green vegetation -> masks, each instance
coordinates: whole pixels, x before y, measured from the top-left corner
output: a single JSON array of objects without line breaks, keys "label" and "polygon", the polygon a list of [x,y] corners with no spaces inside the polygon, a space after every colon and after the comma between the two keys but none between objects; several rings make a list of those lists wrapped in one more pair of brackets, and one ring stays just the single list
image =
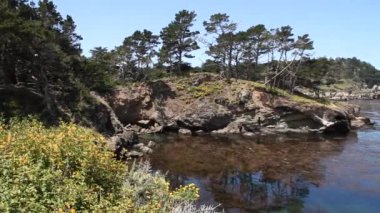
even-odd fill
[{"label": "green vegetation", "polygon": [[200,85],[191,87],[187,90],[189,94],[191,94],[194,98],[198,98],[208,96],[222,90],[223,89],[223,85],[218,83],[217,81],[213,82],[206,82]]},{"label": "green vegetation", "polygon": [[147,164],[136,164],[129,171],[126,165],[113,159],[113,154],[105,149],[105,137],[88,129],[71,124],[61,123],[60,127],[46,128],[39,122],[33,119],[18,120],[14,119],[7,124],[0,120],[0,212],[64,212],[73,211],[104,212],[108,211],[117,212],[167,212],[183,201],[192,201],[198,198],[198,189],[193,185],[185,186],[173,191],[169,191],[169,184],[161,174],[151,172]]},{"label": "green vegetation", "polygon": [[305,97],[298,95],[293,94],[288,91],[273,87],[268,86],[264,84],[256,82],[252,82],[252,84],[255,88],[260,89],[269,93],[273,94],[277,96],[289,98],[291,100],[299,103],[310,104],[330,104],[330,101],[325,99],[317,99],[313,98]]},{"label": "green vegetation", "polygon": [[[60,119],[71,120],[73,115],[82,104],[83,97],[89,91],[108,92],[117,86],[136,81],[149,81],[166,77],[173,74],[186,76],[187,72],[212,72],[217,73],[228,81],[232,78],[259,81],[273,88],[281,88],[293,93],[295,87],[299,85],[319,89],[336,90],[362,88],[365,84],[370,87],[380,82],[380,74],[374,67],[355,58],[349,59],[329,59],[323,58],[311,59],[309,53],[313,48],[313,43],[308,34],[294,35],[292,26],[281,26],[270,30],[262,23],[238,31],[238,24],[230,20],[226,13],[216,13],[203,23],[205,38],[199,31],[193,28],[197,15],[194,11],[182,10],[175,14],[174,20],[156,34],[146,29],[136,31],[126,37],[121,45],[110,50],[103,47],[94,47],[91,57],[83,57],[80,46],[81,36],[76,33],[76,26],[73,18],[69,16],[63,17],[52,1],[42,0],[37,3],[29,0],[9,0],[0,2],[0,95],[9,97],[0,104],[1,111],[11,116],[19,113],[19,107],[15,105],[19,100],[12,100],[12,97],[25,97],[39,101],[38,107],[35,111],[48,121],[56,122]],[[201,67],[193,68],[185,59],[194,57],[193,51],[200,48],[199,43],[204,44],[209,57]],[[212,94],[217,88],[210,86],[195,86],[188,91],[198,97]],[[351,88],[350,84],[356,85]]]},{"label": "green vegetation", "polygon": [[306,60],[303,64],[299,79],[303,79],[299,83],[302,85],[309,85],[313,84],[319,86],[324,90],[351,90],[363,88],[366,84],[369,87],[380,83],[380,72],[376,68],[371,65],[356,58],[338,58],[334,59],[320,58],[318,59],[312,59]]},{"label": "green vegetation", "polygon": [[[299,85],[324,90],[348,90],[380,84],[380,72],[370,65],[355,58],[349,59],[311,59],[309,53],[313,48],[313,43],[308,34],[294,35],[292,27],[286,25],[269,30],[262,23],[237,32],[238,25],[230,20],[229,15],[219,13],[211,15],[209,20],[203,22],[207,38],[202,38],[201,33],[193,28],[197,16],[194,11],[180,10],[172,21],[157,34],[146,29],[136,31],[126,37],[121,45],[111,50],[103,47],[94,47],[90,57],[83,56],[80,44],[81,36],[77,34],[74,19],[70,16],[62,17],[53,1],[47,0],[34,1],[28,0],[0,0],[0,112],[7,122],[0,120],[0,211],[25,212],[79,211],[100,212],[106,211],[149,212],[166,212],[174,208],[192,209],[191,205],[181,202],[195,200],[198,196],[197,190],[192,184],[171,192],[164,176],[150,171],[147,165],[135,165],[128,171],[127,166],[112,159],[112,154],[105,149],[105,138],[91,130],[71,124],[61,123],[58,127],[47,128],[34,119],[16,120],[11,118],[15,116],[23,117],[32,114],[49,124],[57,124],[62,120],[88,124],[84,121],[101,111],[88,92],[93,91],[108,93],[118,86],[126,86],[132,82],[145,82],[164,78],[174,82],[177,90],[194,99],[218,94],[229,87],[236,95],[240,88],[231,86],[232,78],[243,79],[254,87],[300,103],[327,104],[326,100],[316,100],[294,95],[294,88]],[[201,67],[194,68],[185,60],[194,57],[193,51],[200,48],[198,42],[206,45],[208,58]],[[218,73],[218,80],[198,82],[189,82],[189,72],[202,72]]]}]

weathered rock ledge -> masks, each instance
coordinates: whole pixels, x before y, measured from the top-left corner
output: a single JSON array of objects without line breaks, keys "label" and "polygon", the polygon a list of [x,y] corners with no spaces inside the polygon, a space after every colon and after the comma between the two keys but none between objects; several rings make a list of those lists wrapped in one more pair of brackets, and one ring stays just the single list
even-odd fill
[{"label": "weathered rock ledge", "polygon": [[360,107],[344,103],[324,103],[302,97],[290,95],[283,91],[269,89],[260,84],[252,82],[232,79],[229,83],[213,74],[194,74],[187,77],[158,80],[153,82],[137,84],[115,90],[114,92],[103,97],[107,102],[125,129],[131,130],[141,133],[146,133],[170,131],[176,131],[183,134],[190,134],[207,132],[221,134],[241,134],[250,135],[262,132],[267,133],[294,132],[305,133],[347,133],[352,129],[371,123],[368,119],[359,117]]}]

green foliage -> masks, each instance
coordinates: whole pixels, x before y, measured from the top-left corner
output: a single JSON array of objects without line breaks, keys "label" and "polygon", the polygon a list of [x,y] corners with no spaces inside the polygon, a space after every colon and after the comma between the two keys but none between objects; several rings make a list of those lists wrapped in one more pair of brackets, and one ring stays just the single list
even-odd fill
[{"label": "green foliage", "polygon": [[191,58],[195,57],[190,54],[191,52],[200,48],[197,43],[195,36],[199,34],[199,31],[191,31],[190,28],[192,27],[196,17],[196,13],[194,11],[180,10],[175,16],[175,20],[171,22],[168,26],[162,29],[160,36],[163,44],[160,50],[160,61],[163,63],[167,63],[171,69],[176,69],[180,74],[183,70],[182,68],[184,58]]},{"label": "green foliage", "polygon": [[275,95],[278,96],[289,98],[291,100],[299,103],[320,104],[330,104],[329,100],[325,99],[314,99],[297,95],[292,94],[288,92],[288,91],[273,87],[270,87],[264,84],[256,82],[252,82],[252,85],[256,88],[260,89]]},{"label": "green foliage", "polygon": [[[203,97],[208,96],[222,90],[223,86],[223,85],[216,81],[212,82],[206,82],[197,86],[192,86],[187,89],[187,92],[195,98],[199,98]],[[177,89],[179,88],[178,86]]]},{"label": "green foliage", "polygon": [[113,60],[113,54],[106,49],[108,48],[97,47],[91,50],[92,55],[90,59],[85,59],[83,65],[83,69],[78,75],[82,82],[88,89],[93,90],[100,92],[106,92],[114,88],[117,84],[116,78],[117,74],[117,70],[114,65]]},{"label": "green foliage", "polygon": [[208,59],[207,61],[206,59],[206,62],[202,64],[202,69],[201,67],[202,72],[219,73],[220,73],[221,69],[220,70],[221,65],[218,63]]},{"label": "green foliage", "polygon": [[158,69],[152,69],[154,70],[149,71],[147,75],[147,79],[151,80],[151,81],[164,78],[169,76],[169,74],[166,70]]},{"label": "green foliage", "polygon": [[[356,58],[341,58],[331,59],[323,58],[314,59],[306,60],[303,64],[300,74],[300,79],[307,79],[310,81],[314,81],[320,84],[322,89],[335,90],[347,90],[351,89],[355,87],[362,87],[364,83],[371,87],[376,84],[379,84],[380,80],[380,72],[376,68],[369,64],[365,62],[361,61]],[[299,83],[306,85],[310,84],[309,82],[305,81]]]},{"label": "green foliage", "polygon": [[132,35],[125,38],[123,44],[115,49],[117,50],[114,51],[115,59],[115,64],[119,69],[119,76],[120,80],[125,81],[129,80],[136,81],[146,80],[147,75],[151,68],[150,68],[153,63],[153,59],[157,54],[156,48],[159,43],[159,37],[148,30],[144,29],[143,31],[135,31]]},{"label": "green foliage", "polygon": [[59,212],[78,211],[101,212],[166,212],[179,202],[195,200],[198,196],[198,189],[192,186],[186,186],[170,192],[168,183],[163,176],[157,173],[151,174],[147,167],[139,165],[128,171],[126,165],[113,159],[113,154],[106,150],[104,137],[91,130],[71,124],[62,123],[59,127],[47,128],[32,118],[23,120],[13,119],[7,124],[1,119],[0,124],[0,212]]},{"label": "green foliage", "polygon": [[73,20],[70,16],[63,17],[57,10],[52,1],[47,0],[39,1],[38,4],[28,0],[13,0],[9,1],[1,1],[0,24],[0,84],[11,85],[23,85],[24,87],[37,93],[44,97],[44,111],[53,119],[60,114],[58,105],[61,100],[68,101],[70,95],[76,91],[74,78],[76,74],[80,69],[81,58],[80,56],[81,50],[79,44],[81,37],[75,33],[76,26]]}]

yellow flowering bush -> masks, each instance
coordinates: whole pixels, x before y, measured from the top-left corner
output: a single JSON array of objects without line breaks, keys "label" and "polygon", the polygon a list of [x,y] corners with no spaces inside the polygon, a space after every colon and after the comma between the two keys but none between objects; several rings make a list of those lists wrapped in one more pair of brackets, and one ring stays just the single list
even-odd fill
[{"label": "yellow flowering bush", "polygon": [[128,171],[126,164],[113,159],[113,153],[107,151],[104,137],[90,129],[84,128],[73,124],[61,123],[59,127],[47,128],[37,120],[29,118],[24,120],[14,119],[7,123],[0,119],[0,212],[97,212],[101,211],[122,212],[167,212],[178,202],[193,200],[198,197],[198,192],[192,188],[183,187],[173,192],[169,190],[169,185],[163,176],[158,173],[152,173],[146,166],[138,164]]}]

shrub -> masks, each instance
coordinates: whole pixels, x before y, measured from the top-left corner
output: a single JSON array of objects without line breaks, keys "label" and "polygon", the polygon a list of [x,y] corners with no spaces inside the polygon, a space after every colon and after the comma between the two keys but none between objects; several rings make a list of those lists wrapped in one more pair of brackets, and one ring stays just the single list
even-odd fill
[{"label": "shrub", "polygon": [[215,93],[215,92],[220,91],[223,89],[223,86],[217,82],[207,82],[197,86],[193,86],[188,89],[188,91],[194,98],[198,98],[208,96]]},{"label": "shrub", "polygon": [[157,173],[151,174],[146,164],[142,165],[138,164],[128,171],[126,164],[113,159],[113,154],[108,151],[105,146],[105,138],[92,130],[71,124],[63,123],[58,127],[52,128],[47,128],[34,119],[13,119],[7,124],[0,118],[0,212],[72,212],[76,211],[97,212],[111,211],[134,212],[162,212],[172,209],[176,203],[194,200],[198,197],[198,188],[186,186],[171,192],[168,183],[163,176]]}]

